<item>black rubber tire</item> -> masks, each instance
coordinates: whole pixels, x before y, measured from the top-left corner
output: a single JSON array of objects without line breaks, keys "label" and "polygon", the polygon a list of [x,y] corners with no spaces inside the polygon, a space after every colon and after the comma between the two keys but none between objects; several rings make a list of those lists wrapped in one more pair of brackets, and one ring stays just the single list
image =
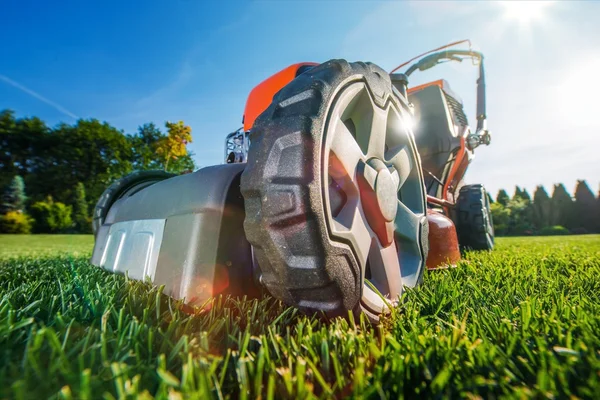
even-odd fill
[{"label": "black rubber tire", "polygon": [[110,208],[118,199],[130,196],[153,184],[177,175],[161,170],[148,170],[146,171],[136,171],[117,180],[108,187],[101,195],[94,209],[92,224],[92,229],[95,237],[99,228],[104,222]]},{"label": "black rubber tire", "polygon": [[[338,92],[352,82],[364,82],[378,106],[383,107],[394,95],[389,75],[376,65],[368,63],[349,63],[344,60],[331,60],[313,68],[298,76],[275,95],[271,104],[256,120],[250,134],[251,142],[247,165],[241,177],[241,188],[245,201],[246,218],[244,226],[247,238],[254,248],[260,269],[262,283],[274,297],[305,312],[323,312],[329,316],[347,315],[348,311],[359,313],[362,286],[360,266],[349,245],[332,239],[327,226],[328,222],[325,215],[322,183],[323,143],[329,109]],[[372,321],[379,316],[369,316]]]},{"label": "black rubber tire", "polygon": [[462,250],[492,250],[494,246],[494,229],[489,200],[486,190],[482,184],[464,185],[460,190],[456,206],[456,227],[459,244]]}]

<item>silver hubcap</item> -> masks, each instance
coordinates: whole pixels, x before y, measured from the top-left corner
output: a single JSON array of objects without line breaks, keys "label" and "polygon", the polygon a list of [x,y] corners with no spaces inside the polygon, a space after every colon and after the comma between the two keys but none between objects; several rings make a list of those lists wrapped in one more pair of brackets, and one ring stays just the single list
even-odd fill
[{"label": "silver hubcap", "polygon": [[325,194],[326,211],[332,236],[351,245],[360,265],[363,280],[362,305],[375,313],[385,312],[390,304],[395,305],[405,286],[415,286],[423,263],[420,247],[420,226],[425,214],[422,184],[416,164],[411,135],[400,110],[391,102],[384,110],[375,105],[367,88],[362,82],[355,82],[343,89],[336,99],[329,116],[325,140],[325,181],[329,184]]}]

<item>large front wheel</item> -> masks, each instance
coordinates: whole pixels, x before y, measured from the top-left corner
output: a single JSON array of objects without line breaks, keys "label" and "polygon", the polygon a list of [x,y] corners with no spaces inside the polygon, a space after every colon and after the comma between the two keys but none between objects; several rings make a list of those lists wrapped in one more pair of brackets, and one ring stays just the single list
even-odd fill
[{"label": "large front wheel", "polygon": [[388,74],[375,65],[334,60],[318,66],[296,78],[275,96],[271,105],[256,121],[251,133],[252,146],[249,153],[248,164],[242,176],[242,188],[246,209],[245,229],[247,237],[254,247],[262,275],[262,282],[275,297],[307,311],[323,311],[331,315],[345,314],[349,310],[362,311],[375,321],[399,300],[404,286],[413,287],[421,281],[427,250],[426,202],[420,164],[408,122],[409,113],[406,101],[393,91]]}]

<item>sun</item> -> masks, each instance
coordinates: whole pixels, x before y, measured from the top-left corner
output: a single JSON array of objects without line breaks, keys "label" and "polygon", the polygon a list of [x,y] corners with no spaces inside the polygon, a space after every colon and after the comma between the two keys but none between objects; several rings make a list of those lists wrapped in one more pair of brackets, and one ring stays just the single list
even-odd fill
[{"label": "sun", "polygon": [[522,26],[530,26],[535,22],[543,19],[546,9],[554,2],[550,1],[518,1],[515,0],[511,1],[504,1],[500,3],[504,9],[505,13],[504,14],[505,18],[516,21]]}]

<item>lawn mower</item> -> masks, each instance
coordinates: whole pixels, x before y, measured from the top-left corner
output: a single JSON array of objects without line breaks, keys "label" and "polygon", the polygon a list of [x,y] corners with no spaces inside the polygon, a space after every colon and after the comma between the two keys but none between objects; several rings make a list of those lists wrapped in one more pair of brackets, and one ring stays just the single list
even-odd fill
[{"label": "lawn mower", "polygon": [[[243,115],[243,127],[226,137],[225,163],[178,176],[161,171],[138,171],[115,182],[103,193],[94,211],[95,244],[92,263],[110,271],[126,273],[133,279],[150,279],[155,285],[165,285],[165,293],[193,305],[204,305],[211,296],[222,294],[255,296],[266,289],[271,295],[306,312],[321,312],[330,317],[362,312],[375,323],[399,301],[405,287],[413,287],[422,282],[424,269],[455,265],[462,249],[491,250],[494,240],[488,197],[482,185],[464,185],[462,179],[477,146],[491,143],[486,124],[483,54],[474,50],[450,48],[467,41],[461,41],[424,53],[388,73],[372,63],[338,61],[293,64],[263,81],[250,92]],[[426,70],[442,62],[469,59],[480,69],[477,84],[477,128],[471,133],[460,98],[441,80],[408,89],[408,79],[413,72]],[[402,74],[395,71],[413,62]]]}]

